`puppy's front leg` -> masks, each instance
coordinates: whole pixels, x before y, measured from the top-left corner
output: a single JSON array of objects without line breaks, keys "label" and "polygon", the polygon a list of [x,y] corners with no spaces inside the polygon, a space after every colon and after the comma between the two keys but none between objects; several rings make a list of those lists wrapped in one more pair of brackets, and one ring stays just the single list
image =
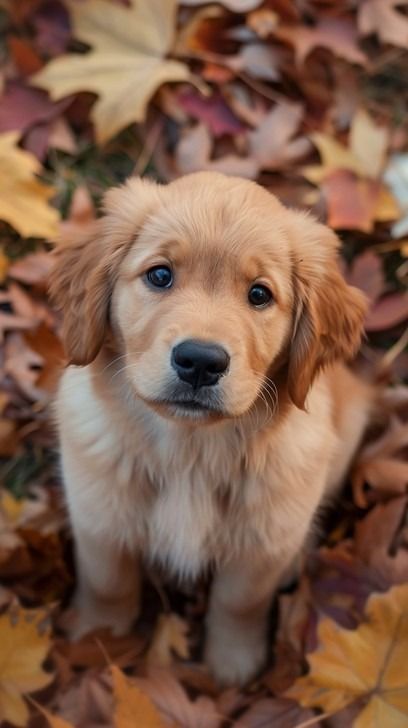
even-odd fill
[{"label": "puppy's front leg", "polygon": [[207,624],[206,661],[215,677],[223,684],[243,684],[255,675],[262,666],[266,658],[267,644],[267,621],[273,593],[287,564],[263,559],[261,562],[249,559],[228,564],[215,576],[211,596]]},{"label": "puppy's front leg", "polygon": [[138,615],[140,604],[140,566],[136,556],[101,537],[93,534],[78,526],[75,530],[76,558],[78,577],[78,586],[74,601],[77,612],[77,621],[72,631],[72,637],[78,637],[93,629],[100,627],[110,627],[115,635],[120,635],[127,632]]}]

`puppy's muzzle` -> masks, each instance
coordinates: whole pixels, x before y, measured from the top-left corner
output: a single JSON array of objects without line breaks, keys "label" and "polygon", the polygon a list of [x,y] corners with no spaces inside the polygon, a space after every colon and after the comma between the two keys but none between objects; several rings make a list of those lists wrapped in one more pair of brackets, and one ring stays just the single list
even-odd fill
[{"label": "puppy's muzzle", "polygon": [[230,361],[230,357],[223,347],[217,344],[210,343],[192,339],[183,341],[172,350],[171,359],[171,364],[181,381],[185,382],[191,385],[196,392],[200,387],[216,385],[221,377],[227,372]]}]

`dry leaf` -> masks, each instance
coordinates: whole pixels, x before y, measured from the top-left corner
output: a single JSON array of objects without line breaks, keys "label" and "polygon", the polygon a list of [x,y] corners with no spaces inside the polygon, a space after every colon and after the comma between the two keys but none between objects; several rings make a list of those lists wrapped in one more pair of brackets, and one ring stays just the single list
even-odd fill
[{"label": "dry leaf", "polygon": [[115,728],[134,728],[137,726],[143,726],[143,728],[166,728],[169,724],[164,721],[148,696],[135,684],[130,682],[120,670],[115,665],[111,665],[111,669],[113,681],[113,688],[115,704],[114,713],[114,722]]},{"label": "dry leaf", "polygon": [[180,728],[220,728],[223,720],[217,709],[215,702],[206,696],[201,696],[191,702],[181,685],[170,672],[163,670],[151,670],[147,679],[136,679],[137,685],[151,698],[162,715],[174,725],[180,726]]},{"label": "dry leaf", "polygon": [[200,124],[195,127],[186,131],[177,147],[176,154],[177,169],[180,174],[187,174],[195,171],[206,170],[217,171],[227,175],[244,177],[250,179],[255,179],[258,173],[259,169],[257,161],[250,157],[242,157],[232,154],[226,155],[215,160],[211,160],[212,144],[212,140],[207,128],[204,124]]},{"label": "dry leaf", "polygon": [[47,655],[51,645],[50,632],[50,627],[46,624],[47,614],[43,611],[26,610],[20,608],[11,610],[0,617],[0,720],[8,721],[17,726],[27,726],[29,715],[27,706],[23,698],[24,694],[36,691],[46,686],[53,680],[53,675],[42,670],[42,664]]},{"label": "dry leaf", "polygon": [[300,66],[314,49],[320,47],[326,48],[336,55],[353,63],[365,65],[367,61],[366,56],[358,46],[358,34],[352,21],[347,18],[323,18],[313,27],[309,27],[305,24],[287,25],[279,25],[274,34],[279,38],[294,46],[295,50],[296,63]]},{"label": "dry leaf", "polygon": [[159,667],[169,667],[173,661],[173,651],[181,658],[186,659],[189,655],[189,650],[187,634],[189,629],[187,623],[176,614],[160,614],[152,641],[147,654],[147,663],[152,666]]},{"label": "dry leaf", "polygon": [[8,132],[0,135],[0,219],[4,220],[14,227],[23,237],[38,237],[51,238],[55,236],[58,230],[57,225],[59,218],[58,211],[48,205],[48,201],[54,194],[54,189],[37,179],[35,175],[41,171],[41,167],[37,159],[29,153],[18,148],[17,143],[19,136],[18,132]]},{"label": "dry leaf", "polygon": [[318,630],[319,645],[316,651],[308,655],[310,671],[306,676],[299,679],[287,692],[287,696],[296,699],[305,707],[318,707],[330,713],[338,711],[363,697],[367,702],[353,724],[353,728],[368,728],[373,725],[402,728],[408,724],[408,663],[406,657],[408,649],[408,585],[395,587],[385,594],[370,596],[366,606],[366,620],[355,630],[345,630],[328,618],[321,620]]},{"label": "dry leaf", "polygon": [[278,169],[303,156],[310,150],[310,143],[306,138],[300,137],[293,139],[303,118],[303,108],[301,104],[285,103],[280,103],[267,115],[256,130],[249,133],[249,143],[252,157],[258,162],[260,169]]},{"label": "dry leaf", "polygon": [[131,0],[128,7],[105,0],[91,0],[81,3],[71,1],[69,5],[72,16],[74,36],[92,47],[87,54],[70,54],[54,59],[32,79],[35,84],[49,91],[53,100],[82,91],[91,91],[99,96],[92,110],[92,118],[95,124],[97,140],[102,144],[132,122],[139,122],[144,119],[148,102],[161,84],[171,81],[185,81],[190,79],[189,68],[180,62],[166,59],[173,41],[175,22],[176,0],[167,0],[165,4],[158,0]]},{"label": "dry leaf", "polygon": [[405,49],[408,47],[408,18],[403,14],[397,11],[397,7],[407,6],[407,0],[363,0],[358,7],[358,26],[362,35],[367,35],[372,33],[376,33],[382,42],[400,46]]}]

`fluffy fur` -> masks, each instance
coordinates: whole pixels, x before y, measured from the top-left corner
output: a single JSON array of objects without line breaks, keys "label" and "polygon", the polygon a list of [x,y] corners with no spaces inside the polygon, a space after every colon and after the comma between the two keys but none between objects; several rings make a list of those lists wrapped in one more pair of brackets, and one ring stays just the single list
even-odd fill
[{"label": "fluffy fur", "polygon": [[[352,357],[359,345],[366,305],[361,293],[346,285],[337,267],[338,238],[331,231],[304,214],[288,210],[257,184],[212,173],[198,173],[163,186],[136,178],[106,194],[103,215],[85,237],[57,247],[51,294],[64,313],[64,341],[71,364],[62,377],[57,403],[63,476],[76,545],[79,578],[77,634],[106,623],[119,633],[129,629],[139,610],[140,560],[158,562],[175,576],[193,578],[209,566],[215,570],[207,624],[206,659],[218,679],[224,683],[245,682],[261,667],[265,656],[267,615],[273,592],[300,552],[321,499],[340,485],[366,425],[372,392],[340,363]],[[197,395],[210,409],[192,411],[170,401],[180,387],[170,363],[171,348],[188,337],[221,344],[231,356],[230,369],[215,387],[204,387]],[[175,278],[173,287],[164,291],[151,290],[143,276],[151,265],[171,265]],[[263,310],[251,307],[246,294],[254,281],[269,286],[275,301]]]}]

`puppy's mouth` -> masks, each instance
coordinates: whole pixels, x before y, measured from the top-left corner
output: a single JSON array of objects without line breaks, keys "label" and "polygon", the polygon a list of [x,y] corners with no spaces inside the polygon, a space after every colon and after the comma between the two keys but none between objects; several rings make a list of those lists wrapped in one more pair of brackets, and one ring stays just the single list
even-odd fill
[{"label": "puppy's mouth", "polygon": [[192,392],[186,393],[176,392],[172,392],[160,398],[149,400],[148,404],[158,411],[161,414],[168,417],[196,419],[200,420],[209,419],[218,419],[227,416],[222,406],[221,398],[216,393]]}]

